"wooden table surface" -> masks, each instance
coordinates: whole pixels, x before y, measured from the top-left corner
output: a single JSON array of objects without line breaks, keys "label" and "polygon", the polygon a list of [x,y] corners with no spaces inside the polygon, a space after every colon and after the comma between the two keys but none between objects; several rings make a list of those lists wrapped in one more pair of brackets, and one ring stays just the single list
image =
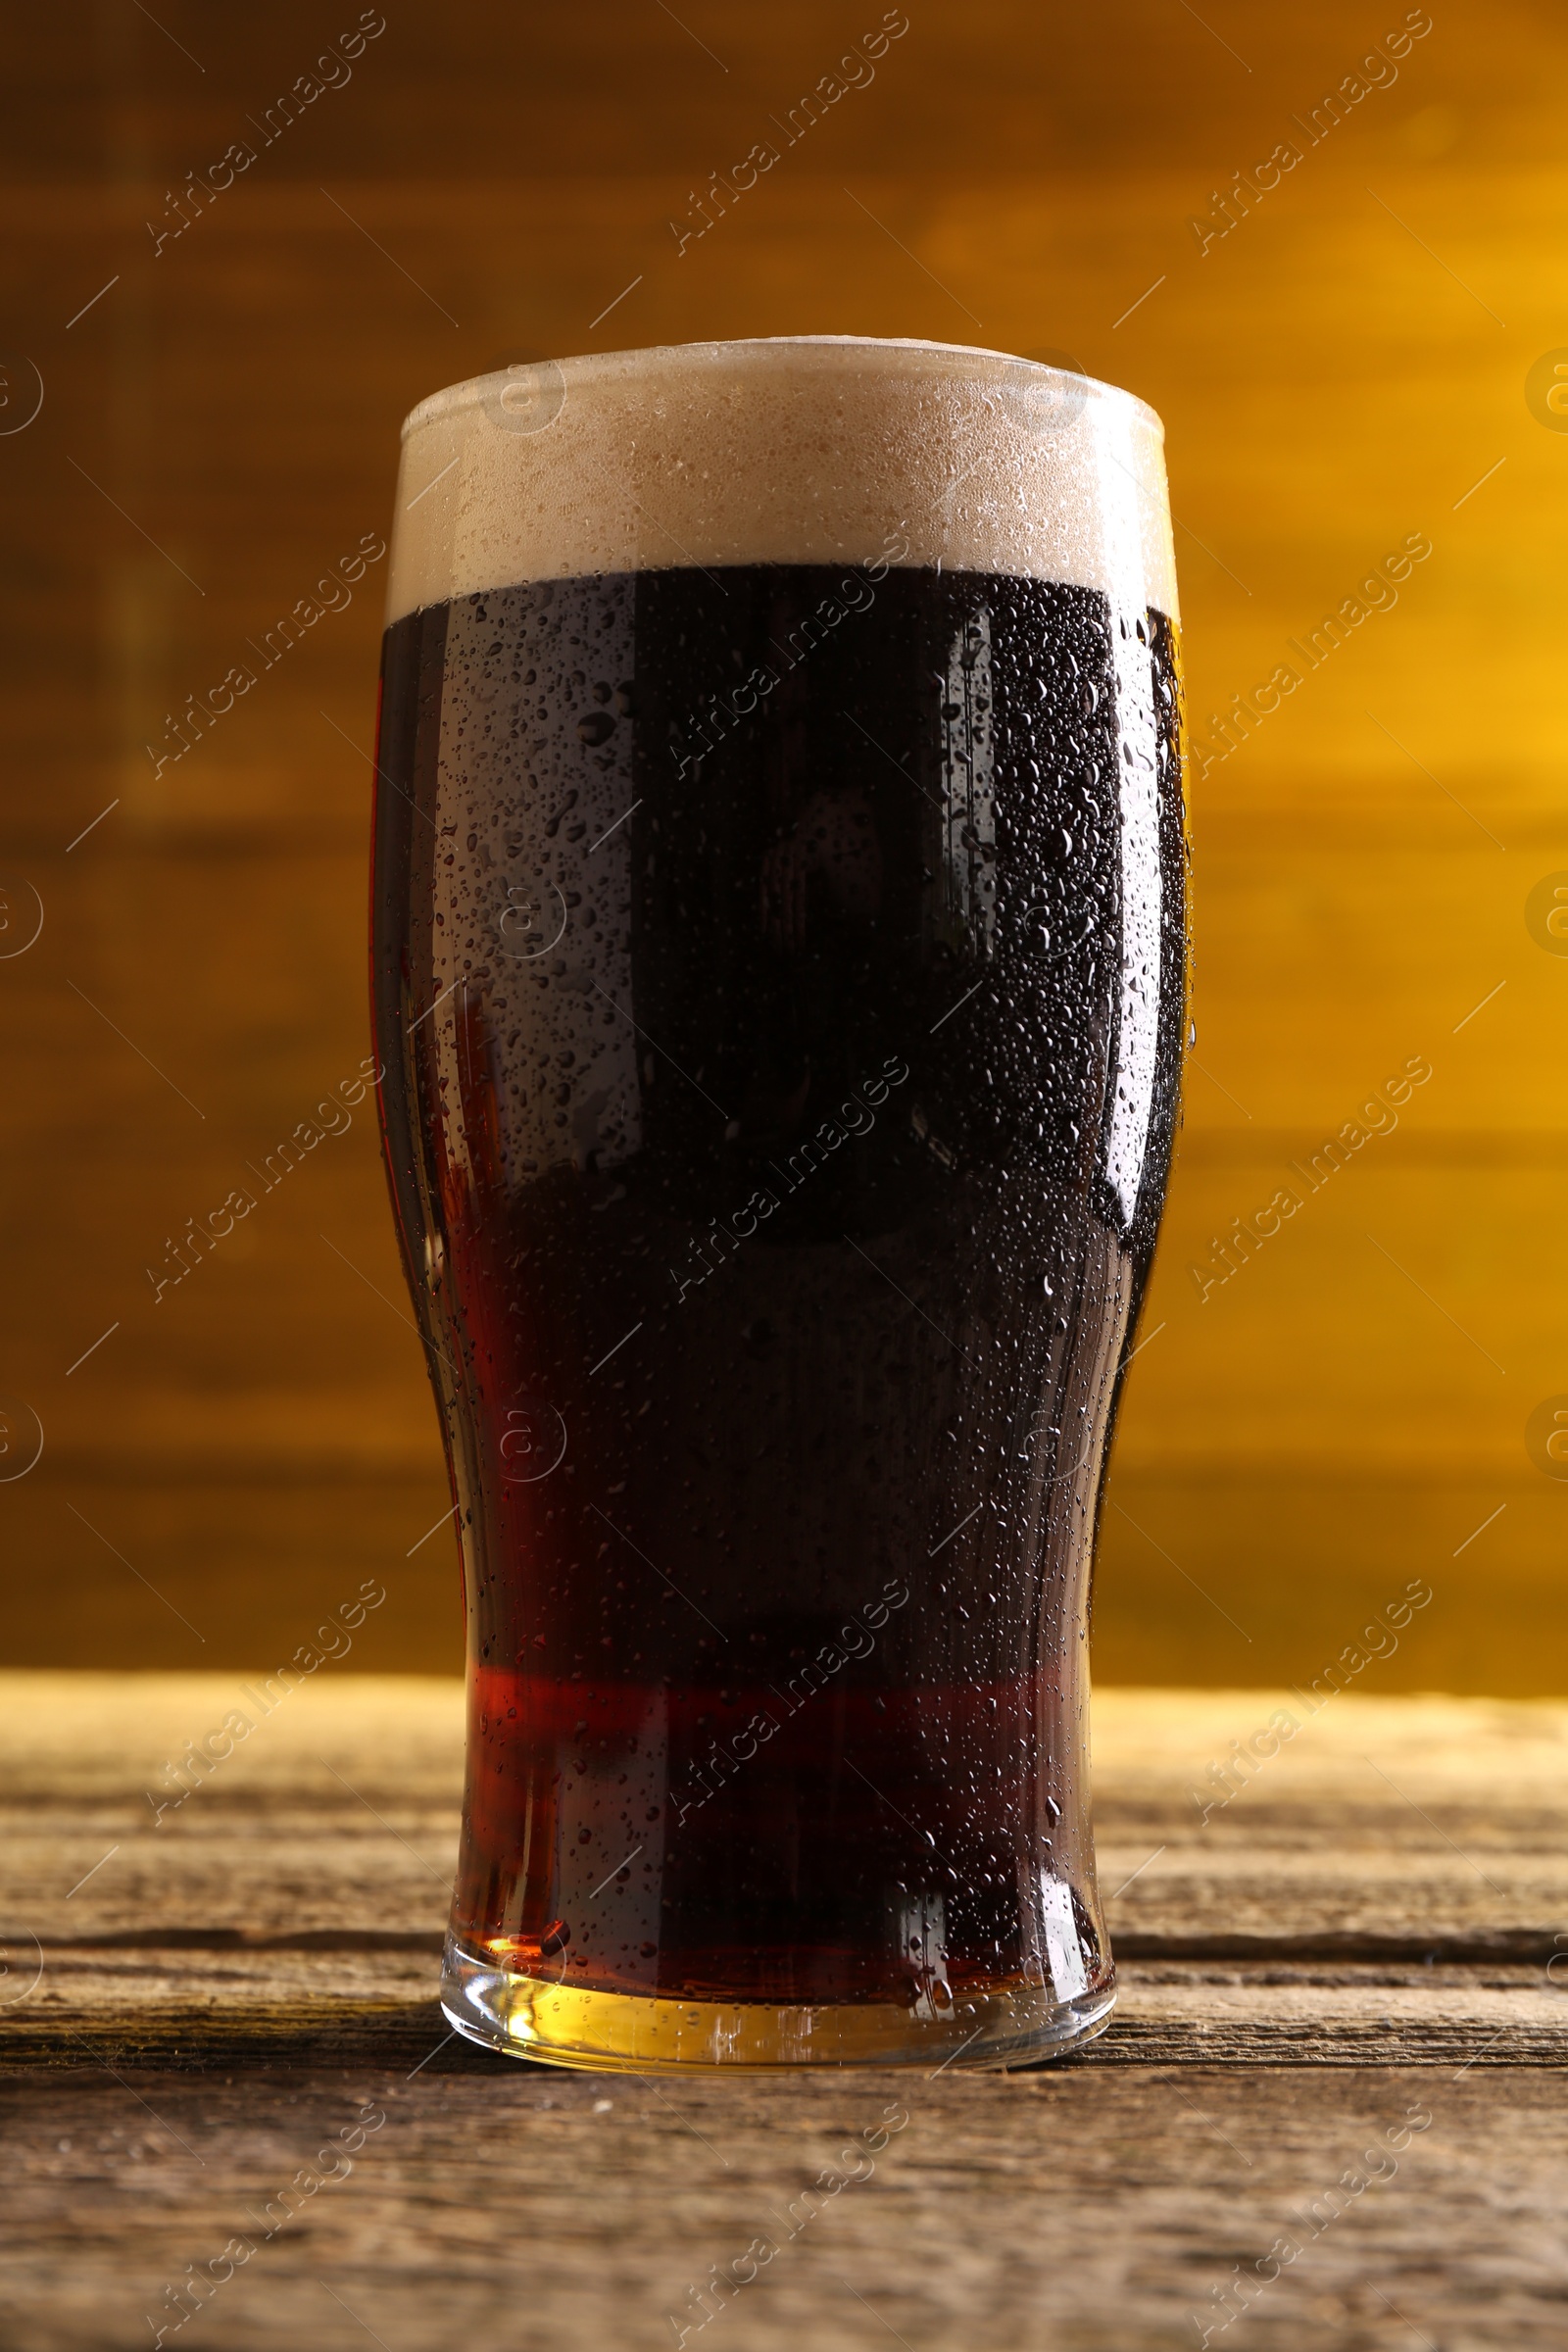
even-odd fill
[{"label": "wooden table surface", "polygon": [[[925,2352],[1141,2352],[1212,2342],[1251,2348],[1560,2347],[1568,2286],[1562,2208],[1568,1980],[1568,1704],[1336,1697],[1313,1716],[1293,1694],[1106,1690],[1096,1698],[1098,1844],[1123,1992],[1110,2032],[1073,2059],[1009,2075],[866,2073],[771,2081],[605,2079],[491,2057],[450,2036],[433,1995],[457,1824],[463,1725],[455,1682],[326,1675],[280,1705],[192,1797],[154,1823],[167,1764],[240,1702],[237,1677],[0,1675],[3,1903],[0,2345],[21,2352],[180,2344],[595,2352],[679,2344]],[[1193,1792],[1283,1704],[1301,1729],[1204,1823]],[[847,2146],[866,2131],[889,2133],[873,2159]]]}]

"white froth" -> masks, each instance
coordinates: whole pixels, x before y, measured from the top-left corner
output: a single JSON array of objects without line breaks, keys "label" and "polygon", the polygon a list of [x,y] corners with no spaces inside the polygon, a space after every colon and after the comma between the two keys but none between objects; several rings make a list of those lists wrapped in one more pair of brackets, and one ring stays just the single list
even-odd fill
[{"label": "white froth", "polygon": [[1178,614],[1160,423],[1146,404],[1116,388],[995,352],[928,343],[826,337],[694,344],[563,360],[473,379],[421,402],[405,423],[387,619],[450,598],[533,580],[643,569],[775,563],[894,564],[1033,576],[1100,589],[1124,609]]}]

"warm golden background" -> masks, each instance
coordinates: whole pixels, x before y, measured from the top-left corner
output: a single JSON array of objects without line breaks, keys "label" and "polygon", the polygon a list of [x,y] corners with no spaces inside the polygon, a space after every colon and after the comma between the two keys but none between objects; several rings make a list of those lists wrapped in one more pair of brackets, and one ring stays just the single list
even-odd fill
[{"label": "warm golden background", "polygon": [[[710,234],[678,255],[668,224],[879,21],[878,1],[532,7],[386,0],[386,29],[231,188],[156,256],[146,222],[289,87],[357,11],[93,0],[85,12],[27,10],[11,33],[0,340],[42,374],[42,412],[0,441],[5,503],[5,875],[39,894],[43,932],[0,968],[5,1052],[0,1386],[42,1419],[42,1460],[1,1491],[3,1650],[13,1663],[270,1667],[369,1576],[389,1589],[348,1664],[450,1669],[461,1655],[451,1545],[435,1424],[402,1292],[371,1119],[363,1110],[161,1304],[146,1274],[367,1051],[365,915],[370,735],[383,564],[179,764],[155,781],[145,745],[366,532],[388,530],[399,419],[420,395],[507,359],[707,337],[833,330],[1056,350],[1151,400],[1166,420],[1196,733],[1414,531],[1433,555],[1236,755],[1195,786],[1198,1045],[1160,1261],[1114,1464],[1097,1607],[1102,1680],[1233,1685],[1309,1678],[1413,1578],[1435,1597],[1361,1690],[1568,1690],[1563,1490],[1531,1457],[1526,1423],[1568,1385],[1564,960],[1525,919],[1530,891],[1568,863],[1562,792],[1565,437],[1527,405],[1526,375],[1568,340],[1562,130],[1568,25],[1546,0],[1432,0],[1433,29],[1230,234],[1201,255],[1188,224],[1405,20],[1395,0],[1283,9],[1229,0],[907,0],[909,31]],[[1200,1303],[1187,1268],[1414,1055],[1433,1077],[1238,1278]],[[31,406],[26,367],[12,361],[0,427]]]}]

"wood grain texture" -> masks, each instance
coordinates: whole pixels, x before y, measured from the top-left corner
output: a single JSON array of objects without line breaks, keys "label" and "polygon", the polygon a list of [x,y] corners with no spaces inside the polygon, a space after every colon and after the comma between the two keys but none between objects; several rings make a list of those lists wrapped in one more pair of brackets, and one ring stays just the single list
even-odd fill
[{"label": "wood grain texture", "polygon": [[[1103,2067],[962,2082],[888,2080],[784,2086],[612,2083],[440,2056],[416,2076],[375,2064],[190,2076],[81,2073],[52,2087],[47,2119],[14,2081],[4,2085],[8,2230],[17,2239],[2,2289],[12,2340],[33,2352],[115,2352],[153,2341],[147,2314],[170,2318],[169,2291],[238,2240],[254,2249],[172,2342],[237,2348],[380,2342],[397,2352],[434,2352],[480,2336],[520,2352],[554,2352],[564,2338],[653,2351],[701,2318],[695,2290],[761,2239],[777,2250],[701,2332],[704,2343],[854,2352],[898,2339],[921,2352],[1168,2352],[1195,2344],[1241,2265],[1252,2276],[1252,2309],[1220,2342],[1387,2352],[1426,2339],[1456,2351],[1530,2352],[1561,2342],[1559,2078],[1539,2071],[1373,2068],[1357,2072],[1181,2069],[1178,2079]],[[866,2175],[849,2135],[908,2116]],[[343,2172],[341,2134],[380,2118],[346,2176],[305,2195],[310,2179]],[[1300,2250],[1269,2286],[1255,2270],[1285,2238]],[[1396,2155],[1386,2135],[1431,2119]],[[821,2181],[863,2176],[826,2196]]]},{"label": "wood grain texture", "polygon": [[[1137,0],[1117,11],[931,0],[877,70],[683,257],[667,225],[870,25],[823,0],[777,12],[612,1],[588,13],[401,7],[354,68],[156,258],[146,223],[320,52],[324,21],[297,0],[257,13],[171,4],[26,21],[2,105],[0,282],[9,339],[46,379],[37,422],[0,440],[14,558],[1,582],[11,773],[0,867],[39,890],[47,921],[36,947],[0,964],[7,1332],[0,1376],[45,1422],[43,1462],[0,1493],[0,1539],[34,1565],[0,1596],[0,1642],[18,1662],[184,1666],[283,1656],[362,1575],[385,1576],[391,1598],[347,1670],[459,1665],[452,1549],[427,1539],[445,1492],[368,1124],[321,1151],[159,1309],[144,1272],[365,1051],[364,863],[379,598],[373,584],[318,628],[186,758],[155,777],[145,747],[365,530],[386,528],[398,419],[432,387],[522,352],[795,330],[913,334],[1057,350],[1151,398],[1167,420],[1196,733],[1415,529],[1434,553],[1248,742],[1196,785],[1198,1046],[1167,1229],[1113,1477],[1097,1619],[1103,1678],[1252,1683],[1312,1675],[1412,1573],[1437,1588],[1382,1687],[1568,1690],[1568,1608],[1551,1577],[1566,1497],[1525,1450],[1526,1417],[1564,1384],[1552,1302],[1568,1278],[1555,1194],[1566,1130],[1555,1073],[1565,966],[1525,926],[1530,887],[1568,862],[1558,784],[1560,581],[1549,532],[1567,444],[1525,406],[1526,371],[1561,342],[1560,19],[1537,0],[1459,1],[1231,233],[1200,253],[1190,226],[1394,25],[1344,0],[1289,14]],[[1257,1258],[1200,1305],[1188,1272],[1413,1054],[1434,1078]]]},{"label": "wood grain texture", "polygon": [[[320,1677],[281,1701],[196,1795],[155,1829],[144,1796],[170,1755],[242,1699],[231,1677],[1,1676],[0,2079],[0,2337],[21,2352],[119,2352],[156,2340],[253,2352],[287,2343],[432,2352],[482,2337],[514,2352],[692,2342],[853,2352],[891,2338],[917,2352],[1172,2352],[1204,2339],[1295,2352],[1389,2352],[1424,2340],[1451,2352],[1530,2352],[1561,2342],[1561,2147],[1568,2001],[1546,1971],[1567,1895],[1561,1760],[1568,1707],[1337,1697],[1224,1809],[1195,1830],[1191,1784],[1258,1719],[1258,1692],[1106,1691],[1096,1702],[1098,1808],[1103,1874],[1159,1849],[1112,1907],[1123,1992],[1111,2031],[1071,2060],[1008,2076],[858,2074],[772,2082],[585,2077],[492,2057],[451,2036],[432,1996],[461,1763],[462,1690],[434,1678]],[[713,2284],[761,2241],[745,2284]]]},{"label": "wood grain texture", "polygon": [[[1105,1689],[1094,1699],[1097,1845],[1113,1942],[1138,1956],[1460,1957],[1545,1961],[1568,1916],[1568,1706],[1550,1702],[1376,1699],[1344,1690],[1312,1707],[1300,1691],[1187,1692]],[[164,1931],[182,1936],[430,1937],[444,1926],[462,1788],[462,1685],[438,1678],[352,1676],[328,1665],[291,1690],[261,1677],[0,1674],[0,1777],[7,1828],[4,1927],[61,1943]],[[169,1768],[235,1709],[253,1726],[184,1797]],[[1211,1774],[1272,1720],[1295,1713],[1300,1728],[1223,1796]]]}]

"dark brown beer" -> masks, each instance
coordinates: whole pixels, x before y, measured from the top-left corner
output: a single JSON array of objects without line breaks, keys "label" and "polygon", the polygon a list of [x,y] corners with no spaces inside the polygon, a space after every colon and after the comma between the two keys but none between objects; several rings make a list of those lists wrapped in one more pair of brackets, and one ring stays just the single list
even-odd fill
[{"label": "dark brown beer", "polygon": [[472,1674],[467,1790],[454,1936],[466,1968],[611,1993],[791,2005],[884,2003],[928,2016],[1022,1984],[1080,2001],[1108,1981],[1082,1783],[1083,1595],[1114,1402],[1154,1244],[1174,1119],[1184,1000],[1184,873],[1174,626],[1095,587],[906,562],[897,544],[873,564],[692,564],[521,583],[424,604],[387,631],[378,763],[373,983],[388,1167],[460,1508]]}]

